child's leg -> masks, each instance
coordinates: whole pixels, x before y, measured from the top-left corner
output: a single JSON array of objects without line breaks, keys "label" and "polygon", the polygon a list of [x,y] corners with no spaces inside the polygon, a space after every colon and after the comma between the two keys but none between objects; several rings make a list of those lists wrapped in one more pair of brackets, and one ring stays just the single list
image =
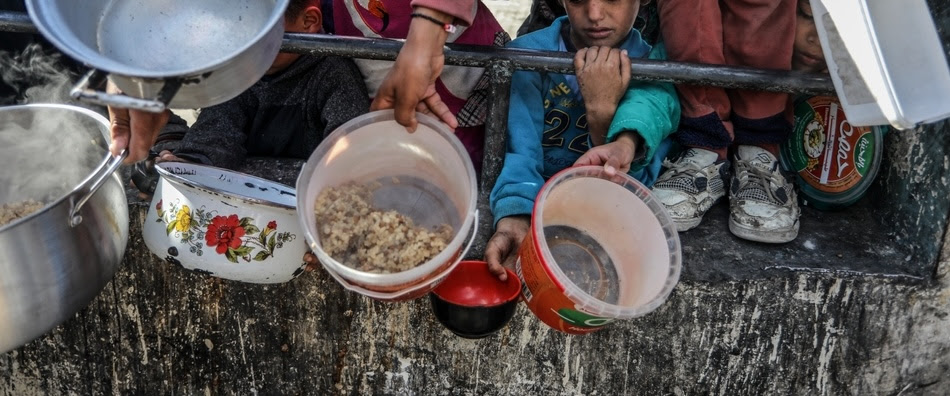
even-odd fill
[{"label": "child's leg", "polygon": [[[732,119],[735,133],[736,153],[729,192],[730,212],[729,228],[732,233],[741,238],[768,243],[784,243],[795,239],[798,233],[800,212],[794,187],[780,172],[777,158],[779,144],[787,138],[791,125],[785,114],[787,94],[756,91],[737,90],[730,92],[733,108]],[[725,58],[728,63],[760,68],[790,70],[795,30],[797,0],[723,0]]]},{"label": "child's leg", "polygon": [[[661,31],[669,59],[674,61],[722,64],[726,62],[723,50],[723,28],[719,0],[662,0],[657,3],[659,14]],[[722,88],[707,86],[678,85],[683,118],[678,132],[674,135],[677,141],[685,146],[706,148],[719,154],[720,159],[725,158],[726,149],[732,144],[732,126],[729,120],[731,109],[729,98]]]},{"label": "child's leg", "polygon": [[[795,31],[795,13],[797,0],[723,0],[723,26],[724,54],[726,63],[767,69],[790,70]],[[777,155],[778,144],[785,140],[791,126],[784,113],[788,97],[786,93],[746,90],[730,91],[735,141],[737,145],[758,145]]]}]

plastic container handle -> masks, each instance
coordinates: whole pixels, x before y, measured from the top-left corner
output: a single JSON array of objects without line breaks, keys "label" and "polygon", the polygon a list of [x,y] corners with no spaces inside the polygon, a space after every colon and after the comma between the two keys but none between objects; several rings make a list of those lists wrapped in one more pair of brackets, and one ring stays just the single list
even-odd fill
[{"label": "plastic container handle", "polygon": [[[84,188],[80,190],[82,195],[76,202],[71,209],[69,215],[69,226],[76,227],[82,223],[82,217],[79,213],[84,205],[98,190],[104,183],[122,164],[124,160],[128,155],[128,150],[124,149],[115,157],[109,156],[100,164],[87,181],[87,183],[83,183]],[[93,180],[91,185],[87,186],[89,180]]]},{"label": "plastic container handle", "polygon": [[182,81],[178,79],[166,79],[162,88],[159,93],[157,98],[152,100],[137,98],[121,94],[112,94],[96,90],[92,87],[101,86],[105,81],[107,74],[97,69],[93,69],[84,76],[70,92],[72,98],[100,105],[131,109],[154,113],[161,113],[167,109],[167,105],[182,86]]}]

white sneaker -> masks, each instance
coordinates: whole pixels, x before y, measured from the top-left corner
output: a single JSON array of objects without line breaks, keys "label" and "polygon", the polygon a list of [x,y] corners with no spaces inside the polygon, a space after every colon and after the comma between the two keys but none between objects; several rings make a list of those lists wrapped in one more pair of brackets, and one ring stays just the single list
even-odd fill
[{"label": "white sneaker", "polygon": [[717,161],[717,154],[708,150],[696,148],[691,148],[686,151],[674,162],[664,161],[665,170],[658,178],[653,188],[653,194],[665,207],[673,220],[678,231],[683,232],[698,226],[706,213],[717,201],[725,196],[725,190],[724,181],[729,170],[728,161]]},{"label": "white sneaker", "polygon": [[793,185],[780,173],[777,159],[768,151],[756,146],[738,146],[734,163],[735,167],[730,186],[730,216],[729,227],[731,232],[738,237],[749,240],[768,243],[785,243],[794,240],[798,235],[800,210]]}]

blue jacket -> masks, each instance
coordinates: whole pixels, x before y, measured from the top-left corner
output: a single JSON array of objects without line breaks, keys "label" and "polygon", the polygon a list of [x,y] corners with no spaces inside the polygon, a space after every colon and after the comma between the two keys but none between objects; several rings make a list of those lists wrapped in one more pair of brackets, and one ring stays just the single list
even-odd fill
[{"label": "blue jacket", "polygon": [[[585,118],[586,111],[574,76],[540,72],[516,71],[512,79],[508,125],[508,144],[504,165],[491,193],[490,202],[495,223],[503,217],[515,215],[530,215],[537,195],[547,178],[572,165],[590,147]],[[680,117],[680,106],[672,83],[644,82],[633,80],[619,104],[607,135],[607,141],[611,142],[623,131],[634,131],[642,137],[646,156],[632,164],[629,174],[648,186],[652,186],[658,176],[662,162],[670,146],[668,135],[675,131]],[[508,47],[554,51],[567,51],[561,35],[561,28],[568,18],[560,17],[550,27],[522,36],[509,43]],[[622,46],[632,58],[665,59],[665,51],[661,43],[652,49],[634,28]]]}]

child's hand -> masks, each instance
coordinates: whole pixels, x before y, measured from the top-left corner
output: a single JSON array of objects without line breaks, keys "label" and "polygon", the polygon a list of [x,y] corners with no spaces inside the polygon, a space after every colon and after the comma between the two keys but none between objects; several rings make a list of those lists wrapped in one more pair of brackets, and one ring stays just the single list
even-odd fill
[{"label": "child's hand", "polygon": [[167,150],[163,150],[155,160],[156,163],[167,162],[189,162],[174,155],[171,151]]},{"label": "child's hand", "polygon": [[616,109],[630,82],[631,64],[626,50],[622,50],[606,47],[589,47],[578,51],[574,58],[575,71],[587,114],[588,130],[595,146],[604,143],[607,131],[615,113]]},{"label": "child's hand", "polygon": [[624,132],[613,142],[591,148],[574,163],[574,166],[589,165],[593,165],[598,166],[603,165],[608,176],[614,176],[617,172],[626,173],[630,170],[632,162],[636,153],[637,145],[637,136],[632,132]]},{"label": "child's hand", "polygon": [[315,254],[308,250],[304,255],[303,260],[305,264],[304,270],[308,272],[311,272],[315,270],[320,267],[320,262]]},{"label": "child's hand", "polygon": [[485,254],[485,259],[489,266],[489,271],[494,274],[502,281],[507,281],[507,273],[504,267],[512,267],[516,258],[520,245],[529,231],[530,227],[530,216],[509,216],[498,221],[495,232],[487,244]]}]

